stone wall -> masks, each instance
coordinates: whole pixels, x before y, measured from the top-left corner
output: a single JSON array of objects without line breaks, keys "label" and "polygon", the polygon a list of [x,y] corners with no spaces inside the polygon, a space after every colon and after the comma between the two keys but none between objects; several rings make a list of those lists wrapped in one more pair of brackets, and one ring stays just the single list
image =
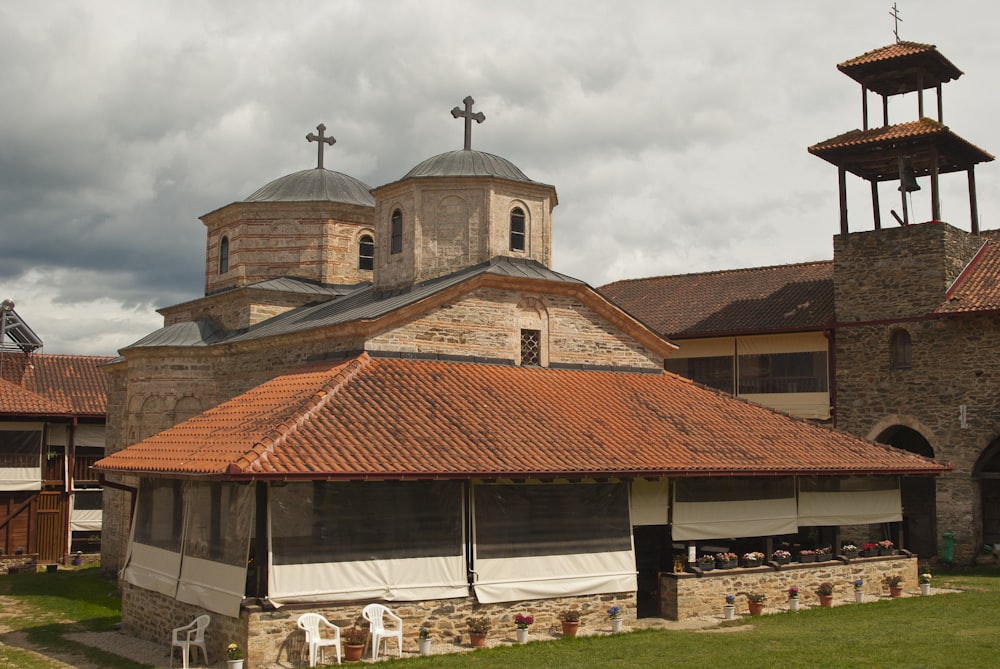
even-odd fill
[{"label": "stone wall", "polygon": [[[625,621],[635,620],[635,593],[616,593],[611,594],[490,604],[480,604],[472,597],[458,599],[387,603],[389,608],[404,620],[404,654],[416,652],[418,631],[421,626],[428,626],[435,644],[468,646],[470,642],[464,621],[471,616],[487,616],[491,622],[490,638],[514,641],[514,617],[520,613],[532,615],[536,621],[530,628],[533,638],[554,638],[560,634],[559,612],[572,608],[581,610],[581,633],[591,630],[611,631],[606,612],[611,605],[620,605]],[[305,661],[302,655],[303,633],[296,628],[297,617],[306,612],[317,612],[341,627],[348,627],[359,617],[366,602],[351,602],[339,604],[291,605],[275,610],[252,606],[244,607],[238,619],[211,613],[212,621],[206,633],[209,660],[214,662],[223,657],[227,645],[233,641],[246,650],[246,669],[270,669],[278,667],[301,666]],[[164,595],[125,583],[123,587],[122,632],[128,635],[168,645],[171,629],[186,624],[204,612],[196,607],[178,602]]]},{"label": "stone wall", "polygon": [[0,574],[8,574],[12,571],[16,572],[33,573],[37,570],[37,554],[23,554],[19,555],[4,555],[0,556]]},{"label": "stone wall", "polygon": [[[662,573],[660,597],[663,617],[672,621],[698,617],[721,617],[726,595],[750,592],[762,592],[768,597],[764,612],[787,608],[785,604],[788,588],[795,586],[799,588],[799,598],[803,605],[818,605],[819,601],[815,591],[821,582],[834,583],[834,601],[854,601],[853,581],[860,578],[864,581],[863,591],[869,599],[889,594],[883,580],[887,575],[902,575],[904,591],[917,591],[917,558],[901,555],[884,557],[853,559],[847,562],[836,560],[817,563],[783,565],[779,570],[768,566],[748,569],[713,570],[700,577],[689,573],[678,574]],[[738,612],[747,612],[747,600],[745,596],[737,596],[736,604]]]}]

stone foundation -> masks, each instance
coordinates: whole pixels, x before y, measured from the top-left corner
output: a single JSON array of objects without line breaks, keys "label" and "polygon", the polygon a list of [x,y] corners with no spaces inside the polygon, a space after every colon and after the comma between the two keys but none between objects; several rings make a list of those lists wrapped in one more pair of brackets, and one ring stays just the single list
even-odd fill
[{"label": "stone foundation", "polygon": [[37,571],[37,554],[24,554],[20,555],[6,555],[0,556],[0,574],[8,574],[13,570],[14,572],[33,573]]},{"label": "stone foundation", "polygon": [[[832,560],[816,563],[792,563],[776,569],[769,566],[747,569],[714,570],[699,576],[689,573],[674,574],[668,573],[661,574],[661,611],[664,618],[674,620],[700,617],[721,616],[726,595],[750,592],[762,592],[768,597],[764,612],[784,605],[789,587],[796,586],[799,590],[799,599],[806,605],[817,605],[820,601],[815,591],[821,582],[834,583],[834,600],[854,600],[853,582],[859,578],[864,581],[863,591],[870,598],[888,594],[888,588],[883,581],[888,575],[902,575],[904,590],[917,590],[917,558],[909,555],[892,556],[843,560]],[[747,600],[745,596],[737,596],[736,605],[738,611],[747,612]]]}]

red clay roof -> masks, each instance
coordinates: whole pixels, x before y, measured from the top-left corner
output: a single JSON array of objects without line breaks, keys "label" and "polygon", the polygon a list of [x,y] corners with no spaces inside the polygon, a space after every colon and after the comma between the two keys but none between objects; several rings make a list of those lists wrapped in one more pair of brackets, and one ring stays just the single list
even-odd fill
[{"label": "red clay roof", "polygon": [[[35,353],[29,355],[8,353],[3,356],[2,377],[10,383],[41,396],[59,408],[58,413],[92,417],[102,417],[106,415],[107,393],[107,377],[98,367],[114,359],[108,356],[59,355]],[[7,386],[0,386],[0,393],[9,392]]]},{"label": "red clay roof", "polygon": [[741,474],[939,473],[948,469],[922,457],[814,425],[711,390],[672,374],[531,368],[458,362],[372,358],[364,354],[346,361],[315,363],[271,380],[204,413],[99,461],[96,469],[137,474],[214,476],[218,478],[322,479],[554,477]]},{"label": "red clay roof", "polygon": [[839,64],[838,69],[876,93],[890,96],[933,87],[961,77],[962,72],[931,45],[912,42],[901,41],[868,52]]},{"label": "red clay roof", "polygon": [[955,283],[949,292],[946,300],[936,311],[936,313],[951,313],[1000,310],[1000,229],[981,233],[986,240],[984,246]]},{"label": "red clay roof", "polygon": [[69,413],[66,407],[48,400],[41,396],[4,379],[0,378],[0,416],[11,417],[42,416],[61,416]]},{"label": "red clay roof", "polygon": [[834,318],[833,261],[817,262],[619,281],[599,288],[601,293],[656,331],[668,337],[719,335],[753,332],[809,330],[829,327]]}]

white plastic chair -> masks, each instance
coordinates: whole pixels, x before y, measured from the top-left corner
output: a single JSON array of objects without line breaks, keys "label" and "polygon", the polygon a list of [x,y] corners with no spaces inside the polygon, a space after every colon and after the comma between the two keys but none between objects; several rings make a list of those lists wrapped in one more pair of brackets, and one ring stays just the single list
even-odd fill
[{"label": "white plastic chair", "polygon": [[[401,618],[393,613],[386,606],[379,604],[369,604],[363,609],[362,616],[369,622],[370,626],[372,649],[372,661],[377,660],[378,652],[382,642],[390,638],[395,638],[398,643],[398,656],[401,657],[403,638],[403,622]],[[394,627],[386,629],[385,625],[385,617],[394,622]]]},{"label": "white plastic chair", "polygon": [[188,669],[190,653],[192,648],[200,648],[206,664],[209,665],[205,641],[205,631],[210,622],[210,616],[206,614],[197,617],[189,624],[172,630],[170,661],[170,667],[172,667],[175,646],[182,649],[182,669]]},{"label": "white plastic chair", "polygon": [[[325,647],[332,647],[336,649],[337,663],[341,664],[341,636],[339,627],[331,623],[323,616],[317,613],[305,613],[298,618],[297,626],[305,632],[306,637],[305,644],[308,648],[309,660],[309,667],[316,667],[317,649],[321,660],[325,662]],[[321,622],[327,628],[333,630],[333,638],[322,638],[320,627]]]}]

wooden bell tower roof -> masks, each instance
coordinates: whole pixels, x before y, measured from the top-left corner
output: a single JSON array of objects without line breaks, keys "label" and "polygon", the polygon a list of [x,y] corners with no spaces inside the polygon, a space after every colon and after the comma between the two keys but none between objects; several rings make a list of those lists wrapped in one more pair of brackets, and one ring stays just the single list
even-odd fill
[{"label": "wooden bell tower roof", "polygon": [[901,41],[869,52],[836,65],[839,70],[859,83],[867,89],[883,96],[890,96],[932,88],[960,77],[963,73],[931,45],[905,41]]}]

